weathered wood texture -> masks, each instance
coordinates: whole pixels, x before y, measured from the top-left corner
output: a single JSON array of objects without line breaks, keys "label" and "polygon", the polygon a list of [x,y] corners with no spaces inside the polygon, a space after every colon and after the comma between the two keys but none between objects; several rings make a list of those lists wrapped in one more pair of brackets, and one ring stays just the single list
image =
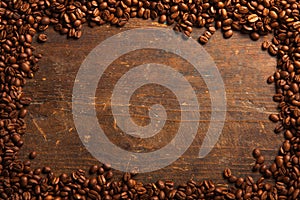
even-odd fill
[{"label": "weathered wood texture", "polygon": [[[222,183],[222,172],[225,167],[231,167],[234,174],[241,175],[252,174],[251,170],[254,160],[251,155],[253,148],[261,147],[268,163],[273,159],[282,140],[282,135],[276,135],[272,132],[276,125],[268,120],[268,115],[276,111],[276,105],[272,100],[275,86],[266,84],[266,78],[274,72],[277,61],[266,53],[262,52],[260,47],[263,40],[252,42],[247,36],[236,33],[230,40],[223,40],[221,33],[217,32],[204,47],[214,60],[221,74],[226,87],[227,107],[226,122],[221,136],[215,147],[208,156],[203,159],[198,159],[197,154],[209,124],[210,114],[210,101],[206,86],[200,76],[194,76],[192,66],[179,57],[171,54],[165,54],[157,50],[146,50],[133,52],[121,57],[110,66],[108,71],[99,83],[96,98],[99,122],[111,140],[122,148],[135,151],[145,151],[157,149],[168,143],[178,128],[178,122],[168,123],[163,131],[156,136],[146,140],[138,140],[119,133],[113,127],[113,119],[110,108],[103,108],[104,104],[109,107],[109,101],[113,86],[127,67],[154,61],[171,66],[181,71],[193,86],[201,103],[200,108],[201,119],[198,134],[192,145],[181,158],[169,166],[157,171],[138,175],[136,179],[146,182],[154,181],[160,178],[174,180],[179,184],[191,178],[196,180],[211,179]],[[25,159],[30,151],[35,150],[40,154],[33,162],[32,167],[51,166],[55,173],[69,172],[79,168],[87,170],[90,165],[99,163],[83,146],[76,131],[72,118],[72,109],[71,105],[72,89],[75,77],[80,65],[91,50],[102,41],[111,36],[122,31],[138,27],[149,26],[158,26],[158,24],[150,21],[132,20],[125,27],[120,28],[105,26],[93,28],[85,27],[83,37],[79,40],[69,40],[51,30],[47,31],[49,39],[47,43],[37,45],[37,51],[45,55],[40,62],[40,69],[33,80],[29,81],[25,89],[26,93],[33,97],[34,101],[30,107],[30,112],[26,119],[28,123],[28,132],[25,136],[25,144],[21,152],[21,157]],[[162,88],[147,86],[138,90],[132,98],[132,104],[131,111],[136,122],[142,124],[147,123],[148,118],[146,110],[142,105],[146,106],[160,102],[168,108],[173,108],[172,118],[177,120],[180,115],[178,104],[174,95],[169,91]],[[196,39],[203,30],[195,30],[192,36]],[[120,172],[115,173],[120,176]]]}]

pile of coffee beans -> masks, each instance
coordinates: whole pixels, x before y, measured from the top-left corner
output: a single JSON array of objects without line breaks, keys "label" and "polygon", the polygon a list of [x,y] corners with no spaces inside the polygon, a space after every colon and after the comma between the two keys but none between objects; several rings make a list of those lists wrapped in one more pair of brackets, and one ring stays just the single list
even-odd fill
[{"label": "pile of coffee beans", "polygon": [[[156,0],[152,1],[144,0],[1,0],[0,5],[0,153],[0,199],[15,199],[33,200],[40,199],[50,200],[73,199],[154,199],[256,199],[269,200],[284,199],[300,199],[300,93],[299,89],[300,79],[300,6],[299,0]],[[247,34],[253,40],[258,40],[262,35],[273,34],[273,40],[262,42],[262,49],[277,57],[277,66],[276,71],[266,82],[275,84],[276,94],[272,97],[278,104],[279,113],[270,115],[270,120],[277,123],[275,133],[284,133],[284,140],[272,164],[268,167],[264,162],[264,157],[258,148],[252,152],[257,164],[253,165],[253,171],[259,171],[261,177],[255,181],[251,176],[239,177],[233,175],[230,169],[225,169],[224,178],[228,180],[228,184],[220,185],[208,180],[197,182],[192,180],[179,185],[167,180],[159,180],[155,183],[144,184],[135,180],[133,174],[125,173],[123,178],[119,180],[113,180],[113,171],[109,165],[91,166],[89,172],[78,170],[70,174],[62,174],[56,177],[49,167],[33,169],[29,160],[24,161],[18,160],[18,153],[23,144],[22,136],[26,130],[24,119],[27,113],[27,108],[31,101],[22,91],[26,83],[26,79],[34,77],[34,73],[39,69],[38,61],[43,56],[35,53],[36,46],[32,46],[33,38],[37,38],[38,42],[47,42],[47,36],[44,32],[50,25],[61,34],[65,34],[69,38],[80,38],[82,34],[83,23],[91,27],[107,24],[118,26],[124,26],[129,19],[135,17],[156,20],[160,23],[172,25],[175,30],[190,36],[194,28],[205,28],[204,32],[199,38],[199,42],[203,44],[207,43],[217,29],[222,31],[224,38],[229,38],[236,32]],[[31,152],[29,158],[34,159],[38,153]]]}]

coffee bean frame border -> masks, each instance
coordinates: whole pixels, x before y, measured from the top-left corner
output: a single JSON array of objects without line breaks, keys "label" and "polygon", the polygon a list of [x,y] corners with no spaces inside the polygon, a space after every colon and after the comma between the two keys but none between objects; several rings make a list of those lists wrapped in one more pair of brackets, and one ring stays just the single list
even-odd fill
[{"label": "coffee bean frame border", "polygon": [[[207,199],[299,199],[300,191],[300,109],[300,95],[299,91],[300,75],[300,3],[296,0],[157,0],[153,1],[143,0],[69,0],[1,0],[0,5],[0,97],[0,199],[44,199],[48,200],[77,199]],[[128,20],[135,17],[156,20],[160,23],[173,25],[175,31],[180,31],[189,36],[194,28],[205,28],[205,32],[199,38],[199,42],[203,44],[207,43],[216,30],[221,30],[225,38],[230,38],[234,32],[248,33],[252,40],[258,40],[261,35],[273,34],[273,40],[263,42],[262,49],[268,50],[269,54],[277,57],[277,67],[275,73],[268,78],[267,82],[275,84],[275,94],[273,98],[278,104],[278,113],[270,115],[270,120],[278,123],[274,132],[284,134],[284,140],[272,164],[268,167],[264,162],[264,157],[258,149],[253,150],[253,155],[256,160],[253,170],[261,172],[261,177],[255,181],[251,176],[243,177],[237,177],[232,174],[230,169],[224,169],[224,176],[229,185],[217,185],[207,179],[199,182],[191,180],[178,186],[174,182],[159,180],[154,183],[144,184],[136,181],[132,173],[125,173],[122,179],[116,181],[112,180],[113,172],[109,165],[93,165],[87,174],[84,170],[78,170],[70,174],[62,174],[56,177],[49,167],[32,170],[30,166],[30,161],[22,161],[18,159],[18,153],[23,144],[22,137],[26,131],[25,117],[31,100],[22,91],[27,79],[33,78],[34,74],[39,68],[38,61],[43,56],[34,53],[36,48],[32,44],[33,36],[37,35],[38,42],[47,42],[47,36],[44,32],[50,25],[61,34],[65,34],[69,38],[81,38],[84,23],[91,27],[109,24],[120,27],[125,25]],[[37,152],[32,152],[29,156],[30,160],[35,158]]]}]

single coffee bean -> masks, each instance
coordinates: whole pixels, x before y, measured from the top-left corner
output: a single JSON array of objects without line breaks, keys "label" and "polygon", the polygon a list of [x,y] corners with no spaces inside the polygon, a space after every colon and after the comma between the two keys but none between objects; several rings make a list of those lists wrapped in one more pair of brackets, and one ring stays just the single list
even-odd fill
[{"label": "single coffee bean", "polygon": [[231,30],[229,30],[225,32],[224,31],[223,35],[225,39],[227,39],[231,37],[232,37],[233,33],[233,31]]},{"label": "single coffee bean", "polygon": [[41,23],[41,24],[46,25],[50,24],[50,20],[49,17],[45,16],[43,18],[42,16]]},{"label": "single coffee bean", "polygon": [[250,34],[250,37],[253,41],[257,41],[260,37],[260,36],[257,32],[253,32]]},{"label": "single coffee bean", "polygon": [[259,164],[263,164],[264,162],[264,158],[261,154],[258,158],[257,156],[256,162]]},{"label": "single coffee bean", "polygon": [[29,154],[29,159],[35,159],[37,155],[37,152],[33,151]]},{"label": "single coffee bean", "polygon": [[265,40],[262,44],[262,49],[265,50],[269,48],[271,44],[270,42],[266,41]]},{"label": "single coffee bean", "polygon": [[20,118],[24,118],[27,114],[27,109],[23,108],[22,107],[19,113],[19,116]]},{"label": "single coffee bean", "polygon": [[224,176],[225,178],[229,178],[232,174],[231,175],[231,170],[228,168],[224,170]]},{"label": "single coffee bean", "polygon": [[47,167],[43,167],[42,172],[45,174],[47,174],[51,172],[51,168],[46,166]]},{"label": "single coffee bean", "polygon": [[99,168],[99,166],[97,165],[92,165],[89,170],[90,175],[91,174],[93,174],[97,173],[97,172]]},{"label": "single coffee bean", "polygon": [[272,10],[272,11],[269,12],[269,16],[273,19],[277,19],[278,17],[277,13],[276,12]]},{"label": "single coffee bean", "polygon": [[206,44],[207,43],[209,39],[205,36],[203,36],[203,35],[199,37],[199,42],[202,44]]},{"label": "single coffee bean", "polygon": [[247,17],[247,18],[250,23],[253,23],[259,20],[258,16],[256,14],[252,14]]},{"label": "single coffee bean", "polygon": [[269,76],[267,80],[267,83],[270,84],[274,83],[275,78],[273,77],[275,76]]},{"label": "single coffee bean", "polygon": [[276,114],[271,114],[269,117],[270,120],[274,122],[278,122],[279,120],[279,116]]},{"label": "single coffee bean", "polygon": [[38,40],[40,42],[46,42],[48,38],[46,34],[42,33],[40,35],[39,33]]},{"label": "single coffee bean", "polygon": [[253,157],[257,159],[257,158],[261,156],[261,151],[260,150],[256,148],[256,149],[253,150]]}]

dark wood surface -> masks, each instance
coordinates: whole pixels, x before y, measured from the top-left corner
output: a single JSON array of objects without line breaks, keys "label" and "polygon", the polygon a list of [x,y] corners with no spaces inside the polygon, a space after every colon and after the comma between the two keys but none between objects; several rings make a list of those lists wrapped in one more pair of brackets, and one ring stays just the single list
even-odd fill
[{"label": "dark wood surface", "polygon": [[[268,164],[272,161],[282,140],[283,135],[276,135],[272,132],[276,125],[268,120],[268,115],[276,111],[276,105],[272,100],[275,86],[266,84],[266,78],[274,72],[277,61],[261,50],[261,43],[264,38],[256,42],[251,41],[248,36],[237,33],[229,40],[224,40],[218,31],[204,47],[214,60],[222,76],[226,88],[227,106],[226,122],[221,137],[214,148],[207,157],[201,159],[197,158],[200,146],[208,127],[210,118],[210,101],[206,86],[201,77],[190,76],[193,71],[192,67],[180,57],[154,50],[145,50],[130,53],[116,60],[109,69],[115,67],[119,68],[118,73],[108,73],[99,83],[96,95],[96,99],[99,122],[111,140],[124,149],[135,151],[147,151],[159,148],[168,143],[178,128],[178,122],[168,123],[162,132],[152,138],[144,140],[138,140],[116,132],[110,109],[103,106],[108,106],[113,85],[122,74],[124,63],[128,66],[132,66],[153,61],[158,61],[181,71],[193,85],[199,99],[201,120],[198,133],[191,147],[175,162],[171,165],[155,172],[139,174],[136,179],[145,182],[150,182],[159,179],[172,179],[178,183],[182,183],[191,178],[195,180],[210,179],[223,183],[222,172],[224,168],[230,167],[235,175],[251,175],[251,168],[254,162],[251,154],[253,149],[257,147],[262,149]],[[30,80],[25,88],[25,92],[34,99],[29,109],[29,114],[26,118],[28,125],[27,133],[24,137],[25,143],[21,151],[21,158],[26,159],[29,152],[36,149],[38,156],[32,163],[33,168],[49,165],[56,174],[64,172],[68,173],[79,168],[87,170],[90,165],[99,163],[86,149],[80,141],[73,122],[71,105],[72,89],[77,71],[84,59],[94,47],[107,38],[122,31],[138,27],[150,27],[163,26],[151,21],[131,20],[125,27],[120,28],[105,26],[93,28],[86,27],[81,40],[70,40],[52,30],[48,30],[48,42],[44,44],[37,44],[37,51],[45,55],[40,62],[40,69],[33,80]],[[146,110],[140,105],[149,105],[160,102],[167,107],[176,110],[171,114],[174,119],[178,118],[178,103],[174,95],[166,89],[148,86],[139,89],[132,98],[131,112],[137,124],[147,124],[149,119]],[[204,30],[195,30],[192,36],[196,39]],[[117,177],[121,177],[121,172],[116,171]]]}]

